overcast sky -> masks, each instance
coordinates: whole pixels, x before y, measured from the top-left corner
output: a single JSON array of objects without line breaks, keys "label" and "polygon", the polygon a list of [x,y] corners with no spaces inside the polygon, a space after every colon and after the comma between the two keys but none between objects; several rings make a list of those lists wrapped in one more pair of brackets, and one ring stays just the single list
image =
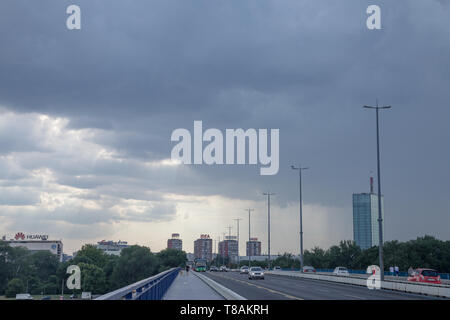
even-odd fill
[{"label": "overcast sky", "polygon": [[[193,251],[193,241],[205,232],[217,239],[233,225],[232,234],[236,232],[235,218],[241,218],[241,254],[248,234],[248,217],[243,209],[252,207],[252,235],[263,240],[263,251],[267,250],[267,204],[262,192],[275,192],[272,203],[272,252],[298,252],[298,178],[289,166],[300,162],[309,168],[303,178],[305,248],[316,246],[326,247],[352,237],[352,192],[369,192],[369,175],[376,174],[375,113],[361,107],[365,104],[390,104],[393,108],[380,114],[381,128],[382,186],[385,197],[385,238],[407,240],[428,234],[450,241],[449,197],[450,193],[450,97],[450,2],[446,0],[357,1],[311,0],[70,0],[1,0],[0,5],[0,235],[11,237],[17,232],[49,234],[51,239],[62,239],[65,252],[70,254],[85,244],[105,239],[126,241],[148,246],[155,252],[163,249],[171,233],[180,233],[186,251]],[[202,120],[204,128],[280,128],[280,170],[276,176],[259,176],[259,166],[197,166],[175,165],[169,161],[172,147],[171,132],[179,127],[193,130],[193,120]],[[80,5],[82,13],[82,30],[69,31],[66,27],[66,7],[71,4]],[[382,9],[382,30],[368,30],[366,9],[369,4],[379,4]]]}]

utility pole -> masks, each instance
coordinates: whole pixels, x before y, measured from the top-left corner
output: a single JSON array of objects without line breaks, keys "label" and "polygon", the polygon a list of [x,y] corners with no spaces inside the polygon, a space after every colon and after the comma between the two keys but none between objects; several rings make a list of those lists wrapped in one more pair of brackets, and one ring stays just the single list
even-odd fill
[{"label": "utility pole", "polygon": [[225,257],[224,253],[225,239],[225,234],[227,234],[223,232],[223,236],[222,247],[222,265],[225,265]]},{"label": "utility pole", "polygon": [[303,256],[303,233],[302,212],[302,170],[306,170],[310,168],[306,167],[301,167],[301,164],[297,167],[291,165],[292,170],[298,170],[299,172],[299,205],[300,209],[299,209],[300,231],[300,272],[303,272],[304,261]]},{"label": "utility pole", "polygon": [[267,195],[268,199],[268,267],[270,271],[271,262],[270,247],[270,197],[273,195],[275,195],[275,193],[271,193],[269,192],[267,193],[263,193],[263,195]]},{"label": "utility pole", "polygon": [[[231,232],[232,226],[227,226],[226,228],[230,229],[229,230],[229,237],[232,237],[231,236]],[[229,239],[230,239],[231,238],[229,238]]]},{"label": "utility pole", "polygon": [[243,220],[239,218],[236,219],[234,219],[237,223],[237,256],[238,270],[240,267],[240,262],[239,245],[239,224],[240,220]]},{"label": "utility pole", "polygon": [[227,226],[229,227],[225,227],[229,229],[229,232],[228,241],[226,241],[227,251],[228,263],[228,267],[231,267],[231,259],[230,248],[231,232],[232,226]]},{"label": "utility pole", "polygon": [[219,266],[219,249],[220,239],[220,235],[217,242],[217,249],[216,262],[218,268]]},{"label": "utility pole", "polygon": [[246,209],[244,210],[248,211],[249,224],[248,223],[249,231],[249,237],[248,242],[249,248],[248,252],[249,254],[248,259],[249,257],[249,269],[251,265],[251,242],[250,223],[251,219],[250,221],[250,215],[251,211],[254,211],[254,209],[252,209],[248,208],[250,209]]},{"label": "utility pole", "polygon": [[380,280],[384,282],[384,271],[383,248],[383,228],[382,223],[383,219],[382,219],[381,196],[381,189],[380,166],[380,153],[379,130],[379,109],[390,109],[392,106],[378,106],[378,99],[376,102],[376,106],[369,106],[365,105],[364,108],[372,109],[376,109],[376,124],[377,146],[377,164],[378,186],[378,213],[379,235],[379,252],[380,274]]}]

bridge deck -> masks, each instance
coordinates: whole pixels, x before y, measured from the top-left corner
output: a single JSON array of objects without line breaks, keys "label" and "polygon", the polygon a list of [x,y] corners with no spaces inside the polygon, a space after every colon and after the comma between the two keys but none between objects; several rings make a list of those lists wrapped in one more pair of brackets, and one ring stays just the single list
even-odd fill
[{"label": "bridge deck", "polygon": [[215,291],[199,278],[193,272],[189,272],[181,271],[172,284],[168,290],[162,300],[224,300],[224,298]]}]

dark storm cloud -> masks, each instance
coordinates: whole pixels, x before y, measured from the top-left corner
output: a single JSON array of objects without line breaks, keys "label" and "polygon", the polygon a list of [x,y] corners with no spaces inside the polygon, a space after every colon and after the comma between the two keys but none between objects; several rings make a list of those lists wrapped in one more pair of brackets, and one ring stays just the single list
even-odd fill
[{"label": "dark storm cloud", "polygon": [[[351,192],[368,191],[368,173],[375,168],[374,137],[374,114],[361,108],[365,104],[374,104],[377,96],[382,104],[392,104],[395,108],[382,115],[382,157],[387,219],[390,224],[402,226],[387,237],[409,238],[426,232],[449,238],[449,232],[444,226],[450,222],[446,202],[450,190],[449,151],[445,146],[450,137],[449,125],[450,35],[448,1],[255,1],[211,1],[207,0],[123,1],[78,0],[82,13],[82,31],[65,30],[66,8],[72,1],[43,0],[39,1],[3,0],[0,4],[0,105],[15,112],[34,112],[70,118],[67,129],[98,128],[89,141],[116,150],[114,157],[93,162],[61,154],[51,157],[44,154],[52,151],[52,143],[42,144],[37,133],[26,131],[24,123],[3,124],[0,137],[0,154],[29,151],[29,156],[16,161],[22,166],[10,171],[19,177],[22,169],[33,170],[50,166],[61,185],[114,193],[124,190],[125,198],[143,199],[150,196],[141,190],[190,194],[222,194],[234,198],[262,200],[261,192],[269,189],[278,193],[275,201],[283,207],[297,198],[297,180],[288,167],[293,162],[301,161],[312,168],[304,175],[306,202],[351,207]],[[203,120],[205,128],[280,128],[280,173],[275,177],[260,177],[256,167],[193,167],[188,170],[156,167],[150,170],[140,162],[168,158],[171,150],[170,135],[173,129],[181,127],[192,129],[193,120]],[[366,9],[369,4],[381,4],[383,31],[370,31],[365,28]],[[424,211],[431,220],[438,223],[423,220]]]}]

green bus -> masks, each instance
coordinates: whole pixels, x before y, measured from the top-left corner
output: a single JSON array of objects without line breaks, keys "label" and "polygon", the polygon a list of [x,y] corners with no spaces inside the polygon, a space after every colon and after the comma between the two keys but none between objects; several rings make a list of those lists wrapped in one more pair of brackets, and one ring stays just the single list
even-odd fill
[{"label": "green bus", "polygon": [[194,264],[195,270],[195,271],[200,272],[205,272],[206,270],[207,265],[207,261],[204,259],[196,259]]}]

